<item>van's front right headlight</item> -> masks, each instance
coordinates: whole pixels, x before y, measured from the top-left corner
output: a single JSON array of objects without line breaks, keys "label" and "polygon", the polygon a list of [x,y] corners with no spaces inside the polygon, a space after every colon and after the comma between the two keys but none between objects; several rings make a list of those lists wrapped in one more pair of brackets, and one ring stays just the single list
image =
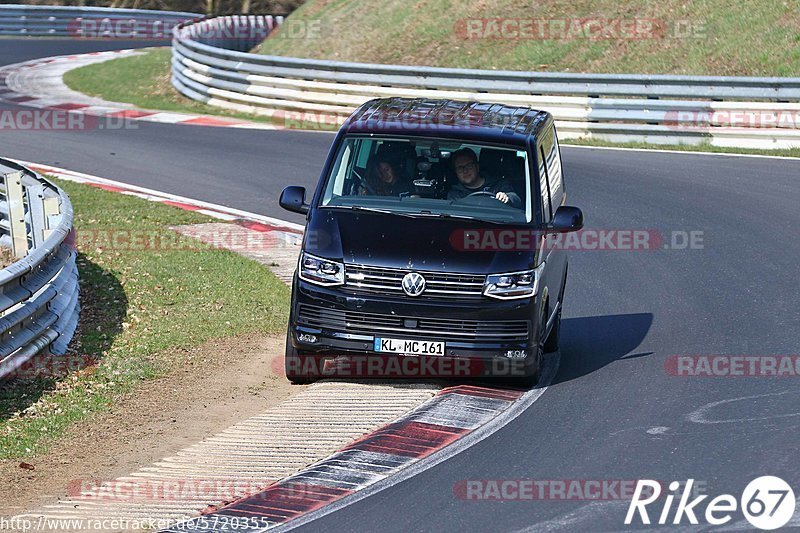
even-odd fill
[{"label": "van's front right headlight", "polygon": [[344,267],[343,263],[322,258],[303,252],[301,254],[298,269],[300,278],[311,283],[324,286],[344,285]]}]

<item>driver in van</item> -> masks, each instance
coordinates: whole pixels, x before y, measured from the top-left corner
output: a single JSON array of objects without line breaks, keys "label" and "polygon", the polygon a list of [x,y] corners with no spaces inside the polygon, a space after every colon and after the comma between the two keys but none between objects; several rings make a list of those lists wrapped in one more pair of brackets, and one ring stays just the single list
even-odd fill
[{"label": "driver in van", "polygon": [[496,199],[513,207],[520,208],[522,204],[521,198],[514,192],[512,187],[507,181],[500,179],[494,179],[481,175],[477,155],[471,148],[466,147],[455,151],[449,159],[459,181],[450,188],[447,196],[447,200],[459,200],[472,194],[484,192],[488,195],[493,195]]}]

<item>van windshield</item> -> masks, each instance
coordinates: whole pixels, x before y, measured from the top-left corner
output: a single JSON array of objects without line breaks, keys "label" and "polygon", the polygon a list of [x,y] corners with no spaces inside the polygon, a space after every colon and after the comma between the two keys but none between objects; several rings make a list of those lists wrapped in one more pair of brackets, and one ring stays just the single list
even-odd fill
[{"label": "van windshield", "polygon": [[348,136],[342,143],[327,179],[319,206],[326,208],[357,209],[382,211],[411,216],[460,217],[504,223],[528,223],[534,218],[532,213],[529,168],[526,151],[443,139],[358,136]]}]

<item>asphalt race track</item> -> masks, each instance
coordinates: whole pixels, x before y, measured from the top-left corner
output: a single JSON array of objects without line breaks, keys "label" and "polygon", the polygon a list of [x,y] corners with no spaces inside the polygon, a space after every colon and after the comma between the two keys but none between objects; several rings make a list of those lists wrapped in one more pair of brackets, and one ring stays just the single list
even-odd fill
[{"label": "asphalt race track", "polygon": [[[65,131],[0,131],[0,154],[12,154],[18,159],[51,165],[259,213],[270,213],[283,219],[302,223],[303,216],[278,211],[277,202],[284,182],[314,187],[317,181],[333,134],[277,131],[250,131],[128,121],[126,128],[117,130]],[[58,39],[0,39],[0,65],[21,62],[39,57],[148,46],[154,43]],[[18,106],[0,103],[0,110],[13,109]]]},{"label": "asphalt race track", "polygon": [[[800,260],[800,161],[562,147],[568,202],[583,208],[590,230],[648,230],[664,238],[648,250],[581,250],[572,252],[564,314],[560,371],[545,394],[514,422],[466,451],[418,475],[304,526],[309,530],[454,531],[473,530],[622,531],[628,500],[465,501],[455,489],[469,480],[638,480],[697,480],[708,494],[740,494],[750,480],[763,475],[778,475],[797,488],[800,476],[796,453],[800,446],[800,388],[796,377],[676,377],[664,367],[670,355],[800,355],[800,323],[798,271]],[[82,132],[0,131],[0,155],[57,166],[298,222],[301,218],[279,210],[276,198],[288,183],[314,187],[332,136],[324,133],[254,131],[141,123],[134,129]],[[130,43],[1,39],[0,64],[51,55],[130,47]],[[697,231],[696,249],[679,249],[688,233]],[[650,516],[658,519],[660,505]]]}]

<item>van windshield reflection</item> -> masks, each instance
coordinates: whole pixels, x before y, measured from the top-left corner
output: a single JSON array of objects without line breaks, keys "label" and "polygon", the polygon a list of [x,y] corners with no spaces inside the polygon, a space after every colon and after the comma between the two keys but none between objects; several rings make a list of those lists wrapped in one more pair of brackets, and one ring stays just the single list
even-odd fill
[{"label": "van windshield reflection", "polygon": [[342,142],[329,176],[328,175],[319,207],[359,209],[410,216],[452,218],[498,222],[527,223],[533,219],[527,153],[521,150],[444,139],[350,136]]}]

